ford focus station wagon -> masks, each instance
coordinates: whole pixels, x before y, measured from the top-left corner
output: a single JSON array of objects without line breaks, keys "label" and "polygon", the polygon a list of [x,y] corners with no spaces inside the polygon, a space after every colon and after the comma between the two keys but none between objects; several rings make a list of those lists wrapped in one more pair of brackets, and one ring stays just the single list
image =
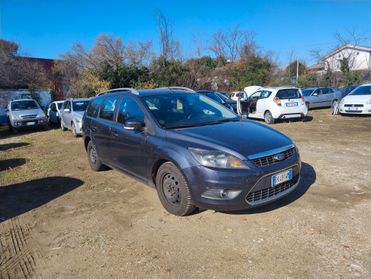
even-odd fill
[{"label": "ford focus station wagon", "polygon": [[108,167],[123,171],[156,188],[160,201],[167,211],[173,214],[182,216],[192,213],[197,207],[224,211],[239,210],[261,205],[274,201],[288,194],[299,185],[301,164],[298,151],[292,140],[283,134],[262,124],[240,118],[228,109],[207,97],[189,90],[178,88],[169,88],[138,90],[124,88],[112,90],[91,100],[83,119],[83,130],[84,142],[91,168],[98,171]]}]

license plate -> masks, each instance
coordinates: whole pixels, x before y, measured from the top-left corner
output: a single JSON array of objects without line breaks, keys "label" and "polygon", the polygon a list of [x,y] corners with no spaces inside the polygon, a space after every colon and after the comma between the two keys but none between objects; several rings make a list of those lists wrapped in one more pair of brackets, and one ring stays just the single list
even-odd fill
[{"label": "license plate", "polygon": [[31,126],[31,125],[35,125],[37,123],[33,121],[34,122],[27,122],[26,125]]},{"label": "license plate", "polygon": [[287,170],[272,176],[271,179],[271,186],[274,187],[279,184],[283,183],[292,179],[292,169],[288,169],[290,170]]},{"label": "license plate", "polygon": [[349,107],[348,110],[351,111],[356,111],[361,110],[357,107]]},{"label": "license plate", "polygon": [[286,107],[293,107],[298,106],[298,102],[288,102],[290,103],[286,103]]}]

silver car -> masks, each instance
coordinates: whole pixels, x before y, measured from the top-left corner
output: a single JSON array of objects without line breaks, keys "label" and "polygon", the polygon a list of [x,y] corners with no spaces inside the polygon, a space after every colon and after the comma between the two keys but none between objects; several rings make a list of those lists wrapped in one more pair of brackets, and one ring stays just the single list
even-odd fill
[{"label": "silver car", "polygon": [[304,96],[305,102],[308,108],[308,109],[324,107],[332,107],[336,106],[341,99],[342,97],[342,93],[338,89],[329,87],[318,87],[314,88],[307,88],[302,90],[302,95]]},{"label": "silver car", "polygon": [[82,135],[82,118],[90,100],[89,98],[80,98],[78,99],[69,99],[64,102],[62,106],[60,117],[61,123],[61,128],[63,132],[68,129],[72,130],[73,136],[77,137]]},{"label": "silver car", "polygon": [[34,100],[30,99],[20,99],[14,100],[9,102],[7,108],[7,113],[9,121],[10,127],[11,129],[16,130],[27,127],[38,127],[47,128],[47,119],[45,114],[38,103]]}]

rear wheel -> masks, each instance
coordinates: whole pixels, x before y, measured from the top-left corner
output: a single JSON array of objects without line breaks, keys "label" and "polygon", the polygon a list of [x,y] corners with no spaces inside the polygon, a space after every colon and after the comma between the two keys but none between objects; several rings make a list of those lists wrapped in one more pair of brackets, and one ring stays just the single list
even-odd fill
[{"label": "rear wheel", "polygon": [[95,171],[100,171],[106,169],[106,167],[101,161],[96,150],[96,148],[93,142],[91,141],[90,140],[87,146],[87,150],[88,160],[91,168]]},{"label": "rear wheel", "polygon": [[275,120],[272,115],[270,111],[266,111],[264,115],[264,119],[266,123],[270,124],[274,124]]},{"label": "rear wheel", "polygon": [[191,214],[196,208],[192,200],[189,187],[187,182],[185,178],[181,172],[172,162],[167,162],[160,166],[156,176],[156,186],[159,198],[162,204],[167,211],[172,214],[179,216],[185,216]]}]

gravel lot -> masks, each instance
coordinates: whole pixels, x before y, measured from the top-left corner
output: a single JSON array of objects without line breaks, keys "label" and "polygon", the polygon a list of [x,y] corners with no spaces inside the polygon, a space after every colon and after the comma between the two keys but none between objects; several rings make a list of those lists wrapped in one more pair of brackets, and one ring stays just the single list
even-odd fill
[{"label": "gravel lot", "polygon": [[81,138],[75,139],[70,132],[63,132],[58,129],[48,131],[0,136],[0,278],[215,278],[371,278],[371,117],[352,117],[332,116],[329,109],[310,111],[312,118],[307,122],[278,123],[272,126],[289,135],[299,147],[303,162],[303,183],[297,191],[280,201],[271,205],[242,212],[218,212],[207,210],[182,218],[170,215],[162,208],[155,190],[117,171],[95,173],[90,170],[83,147]]}]

